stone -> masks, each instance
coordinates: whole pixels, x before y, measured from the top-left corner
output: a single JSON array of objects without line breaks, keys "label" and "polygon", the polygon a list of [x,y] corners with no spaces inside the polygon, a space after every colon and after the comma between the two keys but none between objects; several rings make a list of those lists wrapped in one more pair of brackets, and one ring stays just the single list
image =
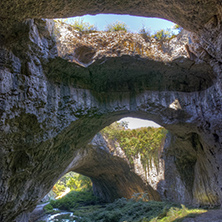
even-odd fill
[{"label": "stone", "polygon": [[131,168],[127,159],[111,153],[111,150],[116,150],[115,146],[110,147],[105,140],[100,134],[97,134],[89,144],[85,147],[77,151],[78,153],[70,165],[69,170],[82,174],[86,176],[90,177],[93,183],[93,188],[94,194],[98,196],[106,202],[110,202],[122,197],[131,198],[134,193],[142,193],[147,192],[150,200],[160,201],[160,197],[158,192],[151,187],[148,182],[142,179],[140,174]]},{"label": "stone", "polygon": [[197,218],[187,218],[181,221],[184,222],[209,222],[207,221],[216,222],[221,222],[222,220],[222,210],[211,210],[207,212],[202,214],[201,215],[196,217]]},{"label": "stone", "polygon": [[[198,1],[180,1],[168,2],[164,0],[140,2],[130,1],[83,1],[77,5],[76,1],[63,2],[54,0],[49,3],[45,1],[22,1],[16,2],[11,0],[0,4],[0,121],[0,220],[5,222],[20,221],[24,222],[28,221],[29,214],[35,207],[39,200],[45,196],[60,177],[70,170],[74,160],[79,157],[78,153],[102,128],[119,119],[126,116],[138,117],[155,121],[170,131],[170,137],[169,142],[165,149],[165,178],[160,184],[162,192],[166,199],[193,204],[199,206],[221,206],[222,192],[221,150],[222,144],[222,124],[221,43],[221,2],[216,0]],[[107,13],[113,12],[117,13],[160,17],[169,19],[191,31],[187,50],[189,54],[196,55],[190,59],[185,56],[173,60],[163,61],[131,54],[121,55],[121,50],[116,52],[114,56],[96,59],[92,64],[85,67],[59,56],[56,39],[53,33],[54,28],[53,22],[45,20],[34,20],[29,18],[46,18],[65,17],[89,13],[95,14],[100,12]],[[85,62],[89,62],[95,56],[92,52]],[[101,179],[95,177],[94,183],[100,184]],[[103,190],[97,190],[96,193],[103,193]],[[173,185],[178,184],[178,191]],[[85,168],[89,167],[86,160]]]}]

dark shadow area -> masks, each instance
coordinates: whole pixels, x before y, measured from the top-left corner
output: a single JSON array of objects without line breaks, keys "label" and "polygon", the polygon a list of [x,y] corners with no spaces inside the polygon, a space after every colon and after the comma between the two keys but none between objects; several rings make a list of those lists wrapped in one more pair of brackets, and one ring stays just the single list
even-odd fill
[{"label": "dark shadow area", "polygon": [[130,91],[135,92],[142,92],[146,90],[157,91],[170,91],[189,92],[200,91],[209,88],[213,83],[215,77],[212,70],[208,64],[196,64],[192,61],[186,58],[179,58],[171,62],[166,63],[149,59],[141,58],[138,56],[123,56],[121,57],[109,58],[98,60],[87,68],[84,68],[74,63],[74,64],[60,58],[52,60],[47,64],[46,75],[55,82],[62,82],[73,85],[74,87],[90,89],[97,92],[126,92]]}]

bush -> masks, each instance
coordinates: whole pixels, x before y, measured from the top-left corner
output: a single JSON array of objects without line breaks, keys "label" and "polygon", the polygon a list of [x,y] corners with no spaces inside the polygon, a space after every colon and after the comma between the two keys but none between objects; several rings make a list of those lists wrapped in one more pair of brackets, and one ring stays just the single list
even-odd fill
[{"label": "bush", "polygon": [[147,221],[154,222],[158,221],[161,222],[167,221],[169,222],[178,221],[186,216],[195,215],[195,216],[206,211],[199,209],[189,209],[183,206],[184,205],[180,206],[176,204],[163,202],[149,201],[148,202],[138,201],[132,199],[128,200],[124,198],[120,198],[122,199],[117,200],[113,203],[107,204],[105,208],[99,209],[97,211],[90,213],[83,212],[83,213],[78,215],[81,216],[75,220],[78,222],[82,221],[93,222],[97,221],[104,222],[117,222],[122,221],[145,222],[149,222]]},{"label": "bush", "polygon": [[139,34],[140,34],[142,38],[145,38],[143,39],[147,42],[150,42],[151,36],[150,31],[143,26],[142,29],[139,30]]},{"label": "bush", "polygon": [[108,24],[106,28],[107,31],[109,32],[122,31],[126,32],[128,31],[126,23],[117,21],[111,24]]},{"label": "bush", "polygon": [[62,198],[57,200],[51,200],[50,203],[54,208],[58,208],[62,210],[69,210],[67,211],[73,210],[81,206],[92,205],[94,205],[100,202],[100,200],[96,197],[94,196],[92,192],[88,191],[82,191],[78,192],[74,191],[72,191]]},{"label": "bush", "polygon": [[51,204],[47,204],[49,205],[44,206],[44,211],[45,209],[46,213],[52,213],[53,211],[53,206]]},{"label": "bush", "polygon": [[177,24],[175,25],[174,25],[173,29],[177,30],[179,34],[183,29],[183,28]]},{"label": "bush", "polygon": [[95,26],[83,21],[83,19],[78,19],[80,20],[74,20],[74,22],[70,24],[74,29],[80,31],[80,32],[89,33],[97,31],[97,28]]},{"label": "bush", "polygon": [[172,31],[162,29],[158,31],[153,35],[152,36],[152,37],[159,41],[164,41],[172,39],[172,38],[176,36],[171,32]]}]

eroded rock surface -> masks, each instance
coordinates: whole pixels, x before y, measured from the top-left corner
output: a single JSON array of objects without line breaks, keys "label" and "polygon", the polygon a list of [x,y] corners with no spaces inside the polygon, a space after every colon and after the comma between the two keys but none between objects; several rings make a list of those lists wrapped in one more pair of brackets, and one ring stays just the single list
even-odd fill
[{"label": "eroded rock surface", "polygon": [[[118,198],[124,197],[127,198],[131,198],[134,193],[140,193],[147,192],[150,200],[160,200],[159,193],[155,190],[137,173],[130,166],[126,158],[119,155],[113,155],[107,143],[102,136],[98,133],[88,145],[81,149],[77,151],[77,154],[70,165],[69,169],[76,172],[84,175],[90,177],[93,183],[93,190],[95,194],[106,201],[113,201]],[[112,147],[112,148],[116,150],[116,147]]]},{"label": "eroded rock surface", "polygon": [[[163,0],[152,1],[148,0],[142,1],[136,0],[138,1],[131,0],[127,1],[115,0],[111,1],[89,0],[82,0],[77,2],[73,0],[64,2],[57,0],[51,0],[50,2],[42,0],[28,1],[30,0],[22,0],[18,2],[13,0],[9,0],[9,1],[1,3],[0,8],[1,20],[3,20],[3,24],[9,24],[13,21],[20,21],[29,18],[61,18],[84,15],[85,14],[113,13],[120,14],[127,14],[150,17],[159,17],[171,20],[181,25],[190,30],[195,31],[203,28],[204,25],[211,19],[221,13],[221,2],[216,0],[190,0],[185,2],[181,0],[177,0],[170,2]],[[10,19],[10,23],[6,21]]]},{"label": "eroded rock surface", "polygon": [[[154,2],[148,1],[143,3],[139,2],[137,6],[135,1],[122,2],[118,1],[85,1],[81,4],[71,1],[67,3],[60,1],[30,3],[26,1],[20,2],[9,1],[1,3],[0,64],[0,132],[0,221],[8,222],[15,221],[28,221],[28,214],[61,176],[68,171],[73,160],[77,155],[79,150],[87,144],[97,132],[107,125],[125,116],[134,116],[154,121],[168,129],[171,133],[171,139],[166,151],[165,196],[171,200],[200,205],[220,205],[222,197],[222,173],[221,169],[222,123],[221,44],[221,5],[219,1],[189,1],[185,3],[178,0],[174,2],[158,1]],[[126,55],[97,60],[91,65],[86,68],[58,56],[58,51],[55,40],[52,34],[52,26],[43,20],[32,20],[20,21],[33,17],[61,17],[87,13],[97,13],[102,11],[106,12],[127,13],[148,16],[158,16],[170,19],[194,32],[192,40],[189,44],[189,51],[195,55],[195,62],[187,58],[166,63],[138,56]],[[95,55],[92,50],[87,57],[89,61]],[[175,189],[174,184],[181,184],[180,189]]]}]

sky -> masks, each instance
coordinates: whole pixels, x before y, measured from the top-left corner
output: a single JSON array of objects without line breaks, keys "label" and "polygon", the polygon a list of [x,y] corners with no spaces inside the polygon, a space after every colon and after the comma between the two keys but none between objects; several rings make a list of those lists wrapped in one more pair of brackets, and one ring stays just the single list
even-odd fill
[{"label": "sky", "polygon": [[145,27],[152,33],[161,29],[173,28],[174,24],[174,23],[167,20],[156,18],[150,18],[135,16],[126,15],[108,14],[99,14],[97,15],[86,15],[78,17],[69,18],[68,21],[69,23],[76,19],[83,19],[84,22],[87,22],[96,26],[99,31],[104,30],[105,30],[107,25],[115,22],[118,21],[126,23],[128,28],[130,32],[138,32],[143,26]]},{"label": "sky", "polygon": [[124,118],[118,121],[119,122],[124,121],[128,122],[128,128],[130,129],[134,129],[142,127],[149,127],[147,126],[156,127],[161,127],[161,126],[152,121],[145,120],[137,118],[127,117],[125,118]]},{"label": "sky", "polygon": [[[103,14],[99,14],[97,15],[87,15],[79,17],[70,18],[65,22],[70,23],[72,23],[74,19],[75,20],[79,20],[83,19],[83,21],[94,25],[97,29],[99,31],[105,30],[107,25],[113,23],[117,21],[126,23],[127,27],[130,32],[139,32],[140,29],[144,27],[149,30],[152,34],[156,31],[160,30],[161,29],[172,29],[175,24],[174,23],[167,20],[156,18],[150,18],[134,16],[126,15]],[[144,120],[136,118],[127,117],[120,120],[121,121],[126,121],[128,122],[128,126],[130,129],[134,129],[142,127],[146,127],[150,126],[155,127],[159,127],[161,126],[157,124],[152,121]]]}]

